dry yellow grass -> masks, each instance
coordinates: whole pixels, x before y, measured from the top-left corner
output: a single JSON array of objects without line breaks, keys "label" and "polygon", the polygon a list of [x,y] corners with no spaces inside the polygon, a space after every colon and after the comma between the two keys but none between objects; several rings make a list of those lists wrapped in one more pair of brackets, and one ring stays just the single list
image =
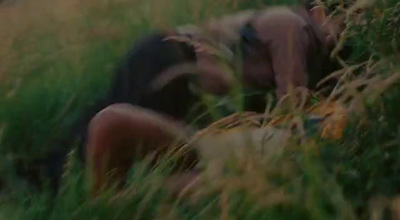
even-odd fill
[{"label": "dry yellow grass", "polygon": [[58,0],[40,0],[36,1],[23,1],[16,5],[1,5],[0,10],[0,18],[3,22],[0,28],[0,82],[3,82],[28,75],[34,68],[45,62],[52,62],[58,58],[72,61],[76,67],[86,65],[78,60],[83,60],[82,54],[94,43],[101,43],[113,40],[127,41],[131,37],[130,33],[136,29],[141,28],[147,23],[152,28],[169,28],[178,23],[183,24],[188,22],[199,21],[213,16],[225,5],[235,5],[231,2],[240,2],[240,0],[233,0],[221,2],[212,2],[207,7],[211,9],[204,14],[204,5],[207,1],[174,1],[173,5],[169,0],[137,0],[133,1],[123,0],[114,1],[108,0],[97,1],[93,0],[84,1],[72,0],[68,1]]}]

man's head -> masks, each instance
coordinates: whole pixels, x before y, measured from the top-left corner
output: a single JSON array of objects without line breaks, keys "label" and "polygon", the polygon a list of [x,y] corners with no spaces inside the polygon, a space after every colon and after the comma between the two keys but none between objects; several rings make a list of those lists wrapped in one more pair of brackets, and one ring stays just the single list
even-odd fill
[{"label": "man's head", "polygon": [[219,96],[223,96],[229,94],[233,80],[233,76],[230,68],[226,61],[231,59],[231,51],[222,44],[217,43],[207,35],[203,31],[201,28],[194,26],[188,25],[177,28],[177,35],[172,35],[166,40],[184,42],[190,45],[196,55],[196,62],[184,63],[172,66],[166,69],[158,76],[154,79],[150,87],[153,92],[159,91],[177,79],[183,77],[190,79],[190,85],[192,89],[194,84],[198,88],[203,92]]},{"label": "man's head", "polygon": [[248,9],[250,10],[245,10],[241,11],[228,15],[216,18],[212,18],[203,25],[206,32],[213,40],[219,43],[226,45],[231,45],[239,42],[241,38],[240,33],[240,29],[250,21],[254,16],[258,10]]},{"label": "man's head", "polygon": [[333,15],[329,15],[330,11],[328,10],[323,6],[318,5],[311,7],[311,5],[306,5],[306,7],[309,12],[311,17],[322,30],[325,34],[326,36],[325,43],[328,47],[333,45],[337,43],[340,35],[342,31],[343,31],[345,27],[345,23],[344,23],[346,16],[344,13],[340,13]]}]

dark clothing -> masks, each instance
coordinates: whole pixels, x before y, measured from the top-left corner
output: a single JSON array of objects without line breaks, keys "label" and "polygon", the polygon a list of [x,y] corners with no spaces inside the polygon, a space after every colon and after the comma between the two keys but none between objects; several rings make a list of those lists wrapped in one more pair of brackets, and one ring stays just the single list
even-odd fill
[{"label": "dark clothing", "polygon": [[[304,8],[272,7],[265,10],[254,13],[254,17],[241,29],[241,39],[240,46],[243,57],[243,62],[242,81],[245,88],[258,91],[267,91],[272,89],[276,89],[276,93],[279,99],[288,92],[289,84],[292,84],[293,88],[301,87],[310,89],[314,88],[319,80],[323,78],[321,58],[326,57],[324,45],[326,34],[317,25],[312,19]],[[265,102],[256,97],[246,110],[259,111],[265,110]],[[198,53],[199,60],[213,60],[206,53]],[[224,71],[218,65],[214,65],[214,68],[208,68],[215,72]],[[232,20],[237,18],[234,16],[230,16]]]},{"label": "dark clothing", "polygon": [[[186,117],[199,98],[190,91],[188,77],[177,78],[161,90],[153,92],[148,91],[150,83],[165,70],[173,65],[196,61],[206,73],[203,78],[202,86],[217,87],[221,77],[212,77],[226,75],[220,73],[226,70],[221,69],[216,60],[203,53],[196,53],[194,49],[186,43],[173,41],[164,41],[168,33],[155,33],[141,40],[131,49],[114,77],[109,91],[106,96],[95,105],[83,113],[81,118],[74,125],[70,135],[51,152],[46,159],[40,161],[52,181],[52,187],[57,190],[66,156],[76,139],[80,139],[79,146],[79,156],[85,162],[85,147],[88,125],[94,115],[107,106],[117,103],[127,103],[150,109],[178,120],[189,122]],[[244,43],[242,48],[245,52],[243,71],[243,83],[246,88],[253,88],[261,91],[276,88],[278,97],[283,96],[288,90],[288,83],[292,83],[294,87],[312,87],[321,77],[315,71],[321,63],[313,59],[321,54],[324,35],[313,22],[305,10],[300,8],[291,10],[285,7],[278,7],[261,12],[248,24],[255,29],[256,35],[243,35]],[[266,105],[260,101],[262,94],[249,104],[250,111],[263,111]]]},{"label": "dark clothing", "polygon": [[257,34],[260,43],[256,47],[250,46],[247,55],[244,59],[244,80],[245,84],[251,87],[266,88],[276,87],[277,96],[281,97],[288,92],[288,84],[291,83],[295,87],[312,87],[316,80],[312,80],[313,75],[309,71],[314,63],[310,62],[310,59],[314,53],[322,50],[322,42],[320,30],[317,29],[310,18],[300,10],[297,14],[292,12],[294,11],[279,9],[283,11],[272,12],[260,15],[251,22]]}]

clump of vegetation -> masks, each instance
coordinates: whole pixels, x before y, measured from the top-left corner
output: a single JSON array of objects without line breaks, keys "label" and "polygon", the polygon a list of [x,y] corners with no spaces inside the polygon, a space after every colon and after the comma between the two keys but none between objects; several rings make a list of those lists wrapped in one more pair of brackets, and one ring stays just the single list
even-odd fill
[{"label": "clump of vegetation", "polygon": [[[183,0],[159,1],[154,0],[114,1],[41,0],[37,1],[24,1],[14,6],[0,6],[0,17],[5,22],[0,27],[0,172],[7,190],[1,196],[0,216],[5,219],[251,219],[385,219],[389,216],[399,216],[400,166],[399,111],[400,107],[399,66],[398,62],[399,50],[400,3],[396,0],[348,1],[347,9],[351,9],[346,21],[347,27],[342,37],[342,45],[351,45],[354,49],[350,58],[342,61],[343,69],[332,75],[341,77],[334,93],[349,109],[354,112],[341,140],[323,140],[316,134],[314,140],[291,144],[282,156],[273,161],[256,160],[257,155],[242,158],[234,161],[227,173],[214,183],[207,183],[190,196],[181,198],[172,198],[163,187],[162,180],[168,173],[168,165],[150,168],[145,161],[137,163],[132,169],[129,184],[122,193],[106,192],[96,200],[91,199],[84,173],[84,169],[76,160],[73,152],[67,166],[60,194],[53,201],[48,193],[35,193],[13,174],[13,161],[19,159],[28,160],[38,157],[47,151],[56,138],[65,135],[66,129],[81,109],[89,105],[105,91],[111,73],[129,45],[137,38],[155,28],[165,28],[187,23],[196,23],[221,14],[265,4],[290,4],[295,1],[257,1],[235,0],[226,1],[204,0],[189,1]],[[325,4],[340,5],[341,1],[324,1]],[[363,10],[356,10],[355,5]]]}]

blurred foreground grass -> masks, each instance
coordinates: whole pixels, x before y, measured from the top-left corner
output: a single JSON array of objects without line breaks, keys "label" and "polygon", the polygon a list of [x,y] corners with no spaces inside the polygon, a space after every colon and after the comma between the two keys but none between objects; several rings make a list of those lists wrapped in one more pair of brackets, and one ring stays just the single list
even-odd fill
[{"label": "blurred foreground grass", "polygon": [[[400,190],[400,142],[399,131],[400,89],[397,84],[389,87],[383,83],[369,93],[362,95],[348,86],[344,89],[360,100],[355,107],[364,108],[364,114],[354,115],[342,141],[329,141],[317,140],[316,151],[308,151],[312,146],[293,145],[288,148],[288,155],[271,162],[257,160],[257,155],[251,158],[244,158],[233,165],[230,173],[223,177],[216,186],[203,186],[193,198],[174,200],[162,189],[161,180],[168,170],[162,166],[154,170],[149,170],[144,162],[133,168],[128,189],[121,195],[116,196],[111,192],[94,201],[90,200],[81,167],[71,159],[61,193],[55,202],[50,202],[47,194],[37,194],[26,190],[12,174],[11,161],[16,158],[35,158],[47,151],[54,139],[66,133],[65,129],[77,115],[79,110],[89,105],[106,90],[109,78],[117,64],[134,40],[155,28],[165,28],[181,24],[200,22],[205,19],[241,9],[257,6],[267,2],[248,0],[97,0],[80,1],[76,0],[46,0],[30,1],[26,0],[15,6],[1,6],[0,11],[1,24],[0,30],[0,172],[7,181],[7,191],[0,199],[0,218],[5,219],[225,219],[387,219],[390,212],[400,213],[396,200]],[[359,25],[353,23],[357,18],[349,17],[346,42],[356,49],[344,68],[355,79],[371,76],[390,76],[399,73],[400,5],[396,0],[375,1],[365,13],[366,22]],[[352,65],[367,61],[370,62],[351,72]],[[359,126],[360,117],[368,119],[366,126]],[[268,1],[268,4],[281,3],[290,3],[295,1]],[[372,99],[375,92],[382,89],[386,91]],[[357,1],[368,5],[369,1]]]}]

